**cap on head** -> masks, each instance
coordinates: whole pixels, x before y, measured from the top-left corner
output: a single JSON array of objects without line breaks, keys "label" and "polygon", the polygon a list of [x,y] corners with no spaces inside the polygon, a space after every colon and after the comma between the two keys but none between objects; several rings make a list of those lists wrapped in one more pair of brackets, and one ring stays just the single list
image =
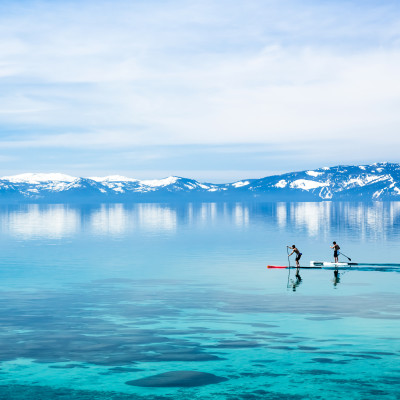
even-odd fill
[{"label": "cap on head", "polygon": [[297,247],[293,244],[292,247],[293,248]]},{"label": "cap on head", "polygon": [[333,244],[336,244],[335,240],[334,242],[333,240]]}]

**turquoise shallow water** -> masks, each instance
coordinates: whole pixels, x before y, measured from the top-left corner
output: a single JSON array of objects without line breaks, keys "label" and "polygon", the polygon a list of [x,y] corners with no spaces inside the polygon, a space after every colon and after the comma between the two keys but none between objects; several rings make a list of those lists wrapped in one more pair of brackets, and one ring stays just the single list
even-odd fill
[{"label": "turquoise shallow water", "polygon": [[0,398],[9,399],[233,399],[400,399],[400,292],[400,269],[394,268],[384,271],[342,271],[337,279],[330,270],[302,270],[300,280],[293,271],[266,269],[267,264],[287,264],[286,244],[296,244],[303,253],[302,262],[332,259],[331,242],[336,240],[353,261],[373,263],[399,263],[400,204],[306,203],[238,204],[152,204],[84,206],[80,207],[64,205],[5,207],[0,208],[1,261],[0,266],[1,291]]}]

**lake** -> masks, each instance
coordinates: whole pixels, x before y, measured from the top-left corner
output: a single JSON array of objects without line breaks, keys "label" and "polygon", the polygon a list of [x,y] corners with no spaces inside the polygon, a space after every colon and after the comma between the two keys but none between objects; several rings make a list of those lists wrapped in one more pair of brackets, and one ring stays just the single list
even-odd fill
[{"label": "lake", "polygon": [[[206,399],[400,399],[400,267],[380,268],[379,264],[400,263],[400,203],[244,203],[97,205],[42,205],[0,206],[1,263],[0,274],[1,285],[0,399]],[[293,270],[267,269],[267,264],[288,265],[286,245],[295,244],[303,254],[301,261],[306,266],[313,260],[334,261],[331,246],[334,239],[353,261],[377,265],[367,270],[345,270],[336,278],[331,270],[301,270],[299,279]]]}]

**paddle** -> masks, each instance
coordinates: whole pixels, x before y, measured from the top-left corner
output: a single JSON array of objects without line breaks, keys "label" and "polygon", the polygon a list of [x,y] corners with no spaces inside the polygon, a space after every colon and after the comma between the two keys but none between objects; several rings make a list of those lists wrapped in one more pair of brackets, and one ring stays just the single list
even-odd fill
[{"label": "paddle", "polygon": [[287,246],[286,245],[287,251],[288,260],[289,266],[290,269],[290,263],[289,250],[288,249],[291,247]]},{"label": "paddle", "polygon": [[288,264],[288,275],[287,284],[287,288],[289,288],[290,272],[291,272],[290,263],[289,250],[289,246],[286,246],[287,250],[288,262],[289,266]]},{"label": "paddle", "polygon": [[351,261],[351,258],[350,258],[341,252],[339,252],[337,253],[344,256],[350,261]]}]

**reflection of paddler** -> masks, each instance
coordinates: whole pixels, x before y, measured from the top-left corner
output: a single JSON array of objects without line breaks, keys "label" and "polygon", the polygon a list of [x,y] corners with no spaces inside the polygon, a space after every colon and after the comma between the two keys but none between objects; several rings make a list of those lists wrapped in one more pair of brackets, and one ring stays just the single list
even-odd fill
[{"label": "reflection of paddler", "polygon": [[296,280],[291,280],[292,290],[295,291],[296,291],[297,287],[302,283],[302,279],[299,273],[299,269],[298,269],[295,276],[296,278]]},{"label": "reflection of paddler", "polygon": [[340,248],[340,247],[334,240],[333,242],[333,246],[329,246],[334,250],[334,262],[337,263],[338,263],[338,254],[339,254],[338,252]]},{"label": "reflection of paddler", "polygon": [[336,270],[334,272],[334,277],[337,278],[339,277],[339,272],[340,271]]},{"label": "reflection of paddler", "polygon": [[334,276],[333,283],[335,287],[340,283],[340,275],[338,270],[335,270],[334,272]]},{"label": "reflection of paddler", "polygon": [[292,251],[289,255],[289,258],[292,254],[296,253],[296,260],[295,258],[296,263],[296,267],[299,268],[300,266],[299,262],[302,255],[298,249],[297,249],[295,245],[291,245],[293,246],[286,246],[291,249],[292,249]]}]

